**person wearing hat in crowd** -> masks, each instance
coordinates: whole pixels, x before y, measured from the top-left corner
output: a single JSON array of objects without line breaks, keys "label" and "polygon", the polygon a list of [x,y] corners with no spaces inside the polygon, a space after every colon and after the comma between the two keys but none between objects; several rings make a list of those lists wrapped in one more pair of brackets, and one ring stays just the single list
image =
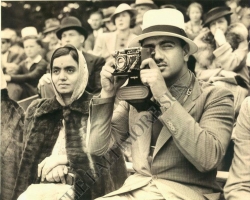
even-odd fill
[{"label": "person wearing hat in crowd", "polygon": [[145,12],[152,9],[156,9],[158,8],[156,4],[151,0],[136,0],[132,7],[134,7],[135,8],[137,12],[136,19],[136,25],[132,30],[133,33],[137,35],[141,34],[142,32],[142,27],[141,29],[143,16]]},{"label": "person wearing hat in crowd", "polygon": [[[116,199],[158,199],[170,199],[201,200],[210,199],[219,200],[223,189],[217,185],[216,180],[217,167],[224,156],[230,140],[234,117],[233,102],[233,95],[229,90],[215,86],[211,84],[199,81],[188,69],[187,63],[189,56],[197,51],[197,47],[193,41],[188,38],[184,30],[184,15],[176,9],[161,9],[147,11],[143,17],[142,34],[137,36],[131,43],[140,42],[142,49],[148,53],[148,58],[144,59],[140,66],[140,78],[142,83],[150,88],[153,97],[143,106],[134,102],[132,107],[127,101],[122,101],[113,113],[113,108],[115,96],[120,87],[124,83],[125,79],[113,77],[114,67],[114,59],[106,63],[101,72],[102,88],[100,95],[93,98],[90,105],[91,113],[90,119],[91,125],[88,146],[88,150],[91,154],[102,155],[114,144],[122,148],[126,148],[122,142],[131,135],[133,167],[136,172],[127,178],[123,186],[117,190],[97,200]],[[175,20],[171,17],[175,15]]]},{"label": "person wearing hat in crowd", "polygon": [[9,98],[7,87],[7,83],[6,83],[2,69],[1,69],[1,199],[6,200],[11,199],[12,191],[13,191],[16,178],[22,153],[23,145],[23,132],[24,112],[22,108],[13,100]]},{"label": "person wearing hat in crowd", "polygon": [[37,86],[40,78],[46,73],[47,69],[47,62],[42,58],[41,53],[43,47],[41,41],[38,37],[37,31],[35,27],[24,27],[21,32],[23,41],[24,50],[27,58],[21,62],[18,66],[18,74],[5,74],[5,79],[8,84],[9,97],[16,101],[32,96],[37,94]]},{"label": "person wearing hat in crowd", "polygon": [[[57,30],[56,34],[62,45],[70,44],[75,46],[78,50],[82,51],[83,55],[86,59],[87,65],[89,71],[89,75],[88,84],[86,90],[91,93],[96,93],[100,92],[101,88],[100,77],[100,72],[105,63],[105,61],[102,57],[96,56],[92,54],[86,52],[83,47],[84,43],[88,36],[87,30],[82,25],[82,24],[79,19],[73,16],[68,16],[64,18],[63,18],[61,22],[61,24],[59,30]],[[39,82],[38,89],[41,96],[41,97],[45,98],[49,98],[54,96],[54,92],[52,87],[51,84],[51,78],[49,74],[50,73],[48,73],[41,78]]]},{"label": "person wearing hat in crowd", "polygon": [[198,78],[204,81],[210,82],[216,85],[230,89],[234,95],[234,101],[235,115],[237,116],[241,104],[247,95],[249,87],[249,78],[248,69],[246,63],[246,59],[248,51],[248,41],[247,43],[248,32],[245,26],[240,23],[236,23],[230,24],[230,16],[232,13],[229,7],[216,7],[208,11],[205,16],[204,27],[198,36],[193,41],[199,46],[199,51],[195,54],[196,62],[195,71]]},{"label": "person wearing hat in crowd", "polygon": [[2,32],[1,30],[1,65],[4,73],[7,74],[15,74],[18,72],[18,68],[17,64],[20,63],[21,59],[22,59],[20,55],[20,54],[11,51],[11,36],[7,30],[3,30]]},{"label": "person wearing hat in crowd", "polygon": [[60,21],[58,19],[54,18],[50,18],[45,21],[45,25],[43,33],[44,37],[42,41],[46,44],[47,48],[46,59],[49,63],[50,61],[50,59],[55,49],[61,46],[60,42],[56,35],[56,31],[59,29],[60,25]]},{"label": "person wearing hat in crowd", "polygon": [[101,35],[97,37],[93,53],[106,59],[107,60],[112,57],[112,55],[116,49],[117,50],[123,49],[127,47],[129,43],[136,35],[131,32],[130,28],[134,27],[135,23],[136,10],[131,8],[128,4],[122,3],[116,9],[111,18],[116,27],[116,31],[108,33],[104,33]]},{"label": "person wearing hat in crowd", "polygon": [[90,14],[89,19],[87,20],[91,27],[92,31],[92,33],[88,35],[88,36],[84,44],[84,47],[86,51],[91,53],[94,48],[96,38],[103,33],[103,21],[102,23],[103,17],[103,12],[100,10],[92,10]]},{"label": "person wearing hat in crowd", "polygon": [[109,7],[105,9],[103,9],[103,11],[104,17],[102,21],[104,25],[104,32],[112,32],[116,30],[116,26],[115,25],[111,19],[112,14],[115,12],[116,8],[115,6],[110,6],[112,7]]}]

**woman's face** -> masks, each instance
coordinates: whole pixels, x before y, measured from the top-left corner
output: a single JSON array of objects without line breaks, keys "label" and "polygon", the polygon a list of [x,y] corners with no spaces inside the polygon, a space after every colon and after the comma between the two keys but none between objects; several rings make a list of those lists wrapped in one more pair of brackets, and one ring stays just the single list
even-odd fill
[{"label": "woman's face", "polygon": [[75,88],[75,85],[79,76],[79,70],[78,63],[73,59],[71,55],[65,55],[54,59],[52,69],[52,80],[57,90],[62,96],[66,96],[71,97],[72,94]]},{"label": "woman's face", "polygon": [[190,9],[189,16],[190,20],[196,22],[200,20],[201,18],[201,13],[200,9],[196,6],[191,6]]},{"label": "woman's face", "polygon": [[225,17],[220,17],[222,18],[219,18],[211,22],[209,26],[212,33],[214,35],[217,29],[221,29],[225,35],[225,31],[226,32],[228,27],[228,23]]},{"label": "woman's face", "polygon": [[130,24],[131,18],[130,14],[126,11],[122,12],[118,14],[117,15],[115,19],[115,24],[117,28],[117,30],[125,30],[130,28]]}]

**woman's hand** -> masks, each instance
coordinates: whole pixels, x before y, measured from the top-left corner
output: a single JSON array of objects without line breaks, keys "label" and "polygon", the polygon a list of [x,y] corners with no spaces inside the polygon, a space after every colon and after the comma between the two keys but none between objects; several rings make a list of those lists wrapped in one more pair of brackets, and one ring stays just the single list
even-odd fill
[{"label": "woman's hand", "polygon": [[64,184],[66,184],[65,175],[68,174],[68,167],[65,165],[59,165],[57,166],[50,171],[46,176],[46,180],[49,182],[60,182]]},{"label": "woman's hand", "polygon": [[65,155],[57,155],[59,156],[54,156],[46,157],[38,166],[38,177],[42,176],[41,177],[41,181],[44,181],[47,174],[54,168],[59,165],[66,165],[68,163],[67,156]]}]

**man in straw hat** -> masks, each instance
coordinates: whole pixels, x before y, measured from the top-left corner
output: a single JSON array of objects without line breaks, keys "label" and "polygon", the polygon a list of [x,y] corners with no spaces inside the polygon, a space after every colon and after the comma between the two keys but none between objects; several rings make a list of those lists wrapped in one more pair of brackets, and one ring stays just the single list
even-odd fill
[{"label": "man in straw hat", "polygon": [[91,154],[104,155],[114,143],[121,148],[127,148],[122,143],[129,135],[132,142],[132,156],[135,173],[128,178],[120,189],[104,196],[99,199],[180,199],[191,200],[220,199],[222,190],[216,183],[216,169],[223,157],[230,140],[234,115],[232,95],[228,90],[216,87],[206,83],[200,83],[188,69],[187,64],[189,56],[197,51],[197,47],[187,36],[184,30],[184,18],[182,13],[175,9],[161,9],[147,11],[143,18],[142,34],[135,38],[133,42],[140,42],[142,49],[147,50],[150,54],[149,58],[143,60],[141,64],[140,78],[143,84],[149,87],[154,97],[150,99],[156,103],[145,111],[140,112],[133,106],[124,101],[120,102],[113,114],[113,106],[116,93],[125,80],[120,78],[113,77],[114,67],[113,69],[114,60],[107,63],[103,68],[101,74],[102,90],[100,96],[92,98],[90,120],[91,124],[88,149]]},{"label": "man in straw hat", "polygon": [[[106,61],[102,58],[86,52],[84,51],[83,46],[84,42],[88,36],[87,30],[83,27],[81,22],[78,18],[71,16],[69,16],[62,19],[61,24],[59,30],[57,30],[56,34],[59,40],[61,40],[62,45],[70,44],[74,46],[79,50],[82,51],[83,54],[86,60],[88,69],[89,71],[89,80],[86,91],[93,93],[100,91],[101,87],[100,80],[100,72],[102,68]],[[47,74],[41,78],[39,82],[38,88],[42,97],[45,98],[49,98],[54,96],[54,93],[50,82],[51,82],[50,74]]]}]

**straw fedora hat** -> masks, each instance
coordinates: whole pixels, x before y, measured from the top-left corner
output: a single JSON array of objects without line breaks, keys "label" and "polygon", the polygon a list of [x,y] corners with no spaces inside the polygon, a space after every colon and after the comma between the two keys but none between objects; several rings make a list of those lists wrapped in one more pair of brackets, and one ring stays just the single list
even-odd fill
[{"label": "straw fedora hat", "polygon": [[58,30],[60,26],[60,21],[55,18],[50,18],[45,21],[45,25],[43,33],[45,34],[50,32]]},{"label": "straw fedora hat", "polygon": [[204,20],[205,18],[204,22],[204,26],[208,26],[211,21],[212,23],[212,21],[225,16],[233,14],[232,13],[231,8],[226,6],[221,6],[223,7],[216,7],[208,11],[205,15]]},{"label": "straw fedora hat", "polygon": [[[184,21],[184,17],[182,13],[179,11],[175,9],[169,8],[163,8],[165,9],[151,10],[148,11],[143,15],[142,33],[133,39],[130,43],[130,45],[132,45],[136,43],[139,43],[146,38],[152,37],[155,36],[170,36],[179,38],[185,41],[189,46],[189,53],[190,55],[195,53],[198,49],[198,48],[194,42],[188,38],[184,30],[185,25]],[[159,19],[163,19],[164,20],[159,20]]]},{"label": "straw fedora hat", "polygon": [[136,7],[136,6],[145,5],[151,7],[152,9],[156,9],[159,7],[155,4],[154,3],[152,0],[136,0],[133,6]]},{"label": "straw fedora hat", "polygon": [[84,35],[85,39],[87,38],[88,34],[86,29],[82,27],[82,24],[79,19],[76,19],[78,18],[72,16],[68,16],[68,17],[63,18],[61,22],[61,24],[59,30],[57,30],[56,34],[59,39],[61,39],[62,33],[67,30],[73,29],[78,31],[79,32],[83,35]]},{"label": "straw fedora hat", "polygon": [[121,4],[117,7],[115,11],[111,16],[110,19],[111,17],[111,21],[115,22],[114,21],[117,15],[125,11],[127,11],[131,13],[133,17],[134,16],[137,14],[137,11],[129,6],[128,4],[124,3]]},{"label": "straw fedora hat", "polygon": [[105,9],[103,9],[104,19],[103,18],[102,22],[106,22],[111,21],[111,15],[115,12],[116,8],[115,6],[110,6],[112,7],[109,7]]},{"label": "straw fedora hat", "polygon": [[38,38],[38,33],[36,28],[32,26],[28,26],[30,27],[26,27],[21,30],[21,35],[22,39],[24,39],[28,37],[33,37],[37,38],[36,37]]}]

